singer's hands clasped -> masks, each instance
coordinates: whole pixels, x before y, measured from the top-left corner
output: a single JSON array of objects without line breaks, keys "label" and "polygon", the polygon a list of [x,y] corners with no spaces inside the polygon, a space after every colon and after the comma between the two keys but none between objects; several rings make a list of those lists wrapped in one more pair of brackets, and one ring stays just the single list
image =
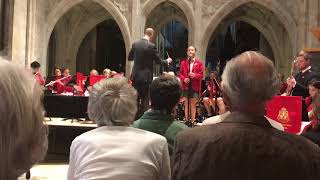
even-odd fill
[{"label": "singer's hands clasped", "polygon": [[172,60],[170,57],[166,59],[168,64],[169,64],[173,61]]},{"label": "singer's hands clasped", "polygon": [[191,72],[190,71],[189,76],[192,80],[195,76],[195,73]]},{"label": "singer's hands clasped", "polygon": [[184,82],[188,84],[190,81],[190,79],[189,78],[185,78],[184,81]]}]

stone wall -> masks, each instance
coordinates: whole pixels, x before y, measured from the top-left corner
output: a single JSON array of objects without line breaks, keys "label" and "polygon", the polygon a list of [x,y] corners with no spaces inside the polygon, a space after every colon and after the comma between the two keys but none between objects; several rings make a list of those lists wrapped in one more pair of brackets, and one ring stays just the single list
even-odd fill
[{"label": "stone wall", "polygon": [[[247,22],[259,30],[270,44],[275,57],[275,62],[276,66],[280,71],[288,73],[292,58],[297,51],[304,47],[314,47],[319,46],[319,42],[314,38],[310,31],[313,27],[319,26],[320,19],[319,14],[319,8],[320,4],[318,0],[238,0],[126,0],[26,0],[24,1],[16,0],[15,5],[13,21],[12,54],[13,59],[18,62],[27,64],[34,59],[38,59],[43,65],[43,71],[46,71],[47,63],[47,49],[51,33],[55,27],[59,30],[57,36],[57,57],[56,61],[59,66],[70,66],[71,71],[75,71],[76,64],[75,62],[77,51],[81,42],[87,33],[98,23],[107,18],[112,18],[117,22],[123,35],[127,53],[130,49],[131,43],[141,37],[146,24],[153,21],[148,17],[155,16],[160,16],[157,20],[158,24],[162,24],[168,21],[168,12],[159,10],[157,7],[165,5],[173,6],[176,13],[169,18],[177,19],[184,23],[188,29],[188,44],[197,46],[199,58],[204,59],[211,38],[219,27],[225,22],[239,20]],[[127,72],[133,64],[127,63]]]}]

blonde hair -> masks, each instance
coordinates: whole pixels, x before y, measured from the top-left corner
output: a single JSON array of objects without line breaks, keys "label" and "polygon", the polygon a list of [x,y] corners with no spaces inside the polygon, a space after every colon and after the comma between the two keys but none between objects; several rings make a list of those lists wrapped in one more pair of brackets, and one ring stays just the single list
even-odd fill
[{"label": "blonde hair", "polygon": [[43,158],[47,150],[47,143],[46,128],[43,122],[43,110],[41,100],[42,91],[39,85],[28,71],[19,65],[15,65],[8,61],[0,60],[0,110],[1,115],[0,122],[0,170],[0,179],[17,179],[18,176],[30,169],[32,165],[36,163]]},{"label": "blonde hair", "polygon": [[106,76],[106,75],[110,76],[111,70],[107,68],[103,70],[103,75]]},{"label": "blonde hair", "polygon": [[124,77],[116,77],[112,78],[109,78],[102,80],[95,84],[90,92],[88,107],[89,118],[95,120],[98,126],[129,126],[133,121],[135,117],[137,110],[137,92],[132,86],[128,84],[128,79]]}]

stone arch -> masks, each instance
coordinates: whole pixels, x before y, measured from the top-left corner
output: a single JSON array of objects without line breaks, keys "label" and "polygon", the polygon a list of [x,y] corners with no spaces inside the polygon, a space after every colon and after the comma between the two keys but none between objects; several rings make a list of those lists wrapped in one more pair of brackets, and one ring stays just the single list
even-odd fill
[{"label": "stone arch", "polygon": [[107,20],[111,18],[104,19],[106,18],[100,18],[102,19],[98,19],[94,22],[91,22],[93,23],[86,26],[85,27],[81,26],[78,28],[75,29],[83,28],[85,28],[81,30],[83,31],[73,33],[72,35],[74,36],[76,33],[80,38],[70,38],[72,39],[71,44],[75,45],[74,46],[73,51],[69,52],[71,53],[70,56],[71,58],[76,60],[77,54],[79,50],[81,44],[88,33],[95,27],[102,22]]},{"label": "stone arch", "polygon": [[[247,23],[251,25],[257,29],[257,30],[261,32],[261,33],[266,39],[270,44],[272,50],[274,54],[275,59],[281,59],[281,53],[279,51],[278,39],[275,37],[274,33],[269,34],[267,33],[268,29],[266,29],[257,21],[259,20],[253,20],[246,17],[239,17],[235,20],[240,21],[242,21]],[[278,68],[279,68],[280,65],[278,61],[275,61],[275,67]]]},{"label": "stone arch", "polygon": [[99,0],[64,0],[59,3],[48,15],[46,19],[46,21],[50,23],[46,25],[45,30],[45,35],[44,44],[45,46],[44,51],[46,51],[42,54],[46,54],[46,53],[49,43],[50,36],[55,26],[59,19],[73,7],[85,1],[91,1],[100,5],[108,12],[109,12],[114,19],[118,25],[122,33],[123,38],[125,43],[126,51],[127,53],[130,49],[131,43],[131,37],[129,27],[126,19],[122,13],[114,6],[111,1]]},{"label": "stone arch", "polygon": [[[194,12],[190,4],[182,0],[151,0],[146,2],[142,5],[142,17],[143,15],[141,22],[142,28],[145,28],[147,19],[153,10],[159,5],[165,2],[170,2],[176,5],[184,14],[187,20],[187,26],[184,26],[189,30],[188,41],[190,45],[194,40],[195,34],[194,28],[195,30],[195,25]],[[143,29],[141,29],[141,32],[143,32]]]},{"label": "stone arch", "polygon": [[291,47],[293,48],[293,53],[296,49],[297,32],[297,28],[295,22],[292,18],[285,10],[280,7],[282,6],[275,1],[274,0],[271,4],[269,1],[265,0],[254,0],[256,1],[248,0],[239,0],[235,1],[230,1],[222,6],[212,17],[209,21],[209,22],[203,34],[203,39],[201,41],[204,46],[204,48],[207,48],[210,40],[205,36],[204,35],[209,34],[209,35],[213,34],[213,33],[218,26],[221,21],[225,18],[232,12],[241,6],[250,3],[255,3],[262,6],[268,10],[269,10],[275,14],[279,19],[282,24],[288,33],[290,38]]}]

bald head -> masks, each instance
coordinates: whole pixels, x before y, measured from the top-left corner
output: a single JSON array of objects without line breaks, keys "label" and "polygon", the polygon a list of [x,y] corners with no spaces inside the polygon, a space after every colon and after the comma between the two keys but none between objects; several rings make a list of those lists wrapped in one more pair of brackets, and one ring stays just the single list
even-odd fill
[{"label": "bald head", "polygon": [[90,72],[90,75],[96,75],[94,76],[99,75],[98,71],[96,69],[92,69]]},{"label": "bald head", "polygon": [[276,72],[272,62],[267,58],[261,54],[257,52],[251,51],[247,51],[234,58],[228,62],[222,76],[222,87],[224,92],[229,98],[229,102],[232,107],[238,107],[253,106],[263,104],[274,96],[276,92],[278,83],[277,81]]},{"label": "bald head", "polygon": [[146,35],[149,37],[153,37],[154,33],[154,30],[151,28],[147,28],[144,33]]}]

